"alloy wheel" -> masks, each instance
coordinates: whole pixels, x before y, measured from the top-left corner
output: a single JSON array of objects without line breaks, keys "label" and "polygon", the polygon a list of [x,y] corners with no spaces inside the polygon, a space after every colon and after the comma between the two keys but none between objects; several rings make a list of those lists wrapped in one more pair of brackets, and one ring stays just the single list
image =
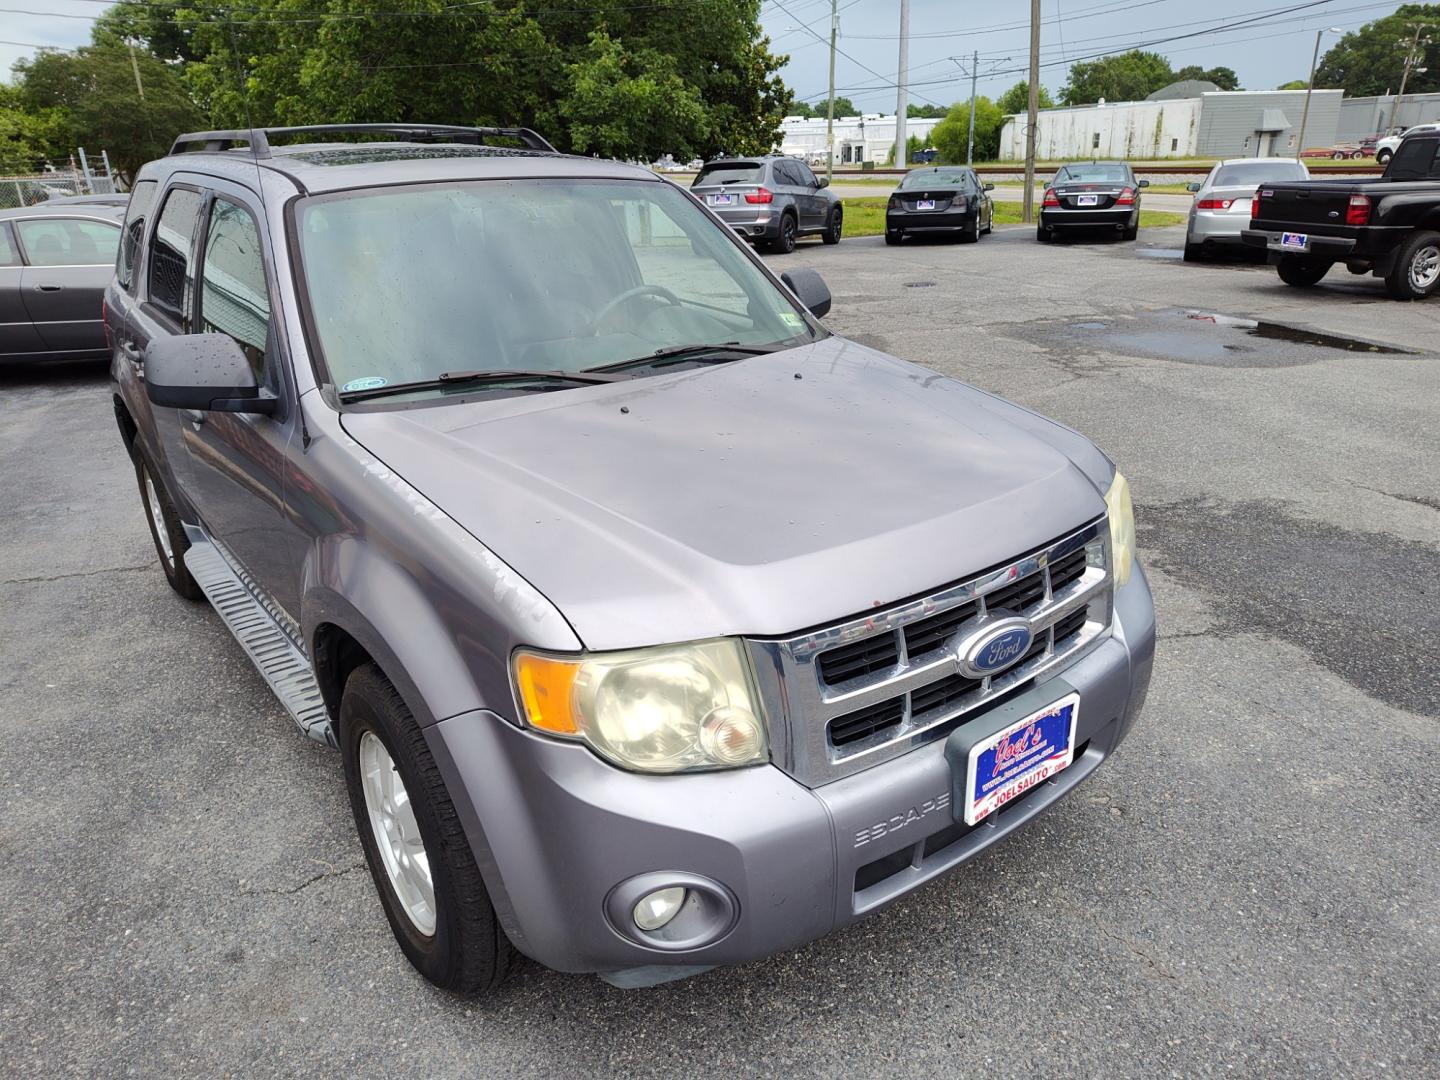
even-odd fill
[{"label": "alloy wheel", "polygon": [[147,510],[150,516],[155,536],[168,566],[175,567],[175,558],[169,533],[165,521],[157,489],[147,467],[144,471],[145,494]]},{"label": "alloy wheel", "polygon": [[436,926],[436,900],[429,860],[410,798],[389,751],[375,734],[366,730],[361,737],[359,751],[361,782],[373,838],[393,889],[406,916],[419,933],[428,937],[434,934]]}]

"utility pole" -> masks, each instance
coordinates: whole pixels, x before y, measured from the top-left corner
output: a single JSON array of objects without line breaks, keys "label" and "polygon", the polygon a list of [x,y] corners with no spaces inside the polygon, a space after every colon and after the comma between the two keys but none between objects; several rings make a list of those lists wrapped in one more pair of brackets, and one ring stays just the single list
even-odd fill
[{"label": "utility pole", "polygon": [[127,42],[129,49],[129,55],[139,98],[143,101],[144,97],[143,86],[136,56],[133,42]]},{"label": "utility pole", "polygon": [[971,78],[971,90],[969,108],[969,125],[967,147],[967,166],[973,166],[973,157],[978,69],[978,50],[972,53]]},{"label": "utility pole", "polygon": [[1040,0],[1031,0],[1029,74],[1027,116],[1025,178],[1024,184],[1022,221],[1030,224],[1034,219],[1034,183],[1038,104],[1040,28],[1041,7]]},{"label": "utility pole", "polygon": [[903,168],[908,164],[907,139],[908,95],[907,91],[908,71],[909,0],[900,0],[899,49],[897,86],[896,133],[894,164],[896,168]]},{"label": "utility pole", "polygon": [[827,120],[826,137],[827,149],[826,172],[827,182],[833,180],[834,144],[833,121],[834,120],[836,47],[838,28],[838,0],[831,0],[831,17],[828,96],[827,103]]},{"label": "utility pole", "polygon": [[1423,73],[1429,69],[1415,66],[1423,56],[1424,47],[1430,44],[1430,38],[1421,39],[1420,34],[1429,24],[1418,22],[1413,24],[1414,33],[1409,43],[1402,39],[1397,43],[1408,47],[1403,69],[1400,87],[1392,110],[1391,125],[1398,126],[1399,109],[1402,104],[1408,77],[1412,70]]},{"label": "utility pole", "polygon": [[1322,36],[1326,32],[1339,33],[1343,32],[1340,28],[1332,27],[1317,30],[1315,44],[1312,56],[1312,63],[1302,113],[1302,121],[1300,126],[1295,155],[1297,161],[1301,160],[1305,142],[1305,135],[1308,119],[1308,114],[1315,81],[1315,74],[1318,63],[1318,54]]}]

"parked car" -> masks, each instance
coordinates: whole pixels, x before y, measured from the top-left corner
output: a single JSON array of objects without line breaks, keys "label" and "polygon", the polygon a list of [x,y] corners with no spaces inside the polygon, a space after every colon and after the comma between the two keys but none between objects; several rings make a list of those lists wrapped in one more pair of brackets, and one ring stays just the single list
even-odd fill
[{"label": "parked car", "polygon": [[1375,145],[1374,153],[1377,163],[1384,165],[1390,161],[1404,139],[1412,134],[1419,134],[1429,131],[1440,130],[1440,122],[1415,125],[1408,128],[1401,128],[1378,140]]},{"label": "parked car", "polygon": [[[183,598],[208,597],[305,735],[339,749],[360,842],[400,949],[436,985],[473,992],[495,985],[515,948],[550,967],[640,986],[793,948],[872,913],[1013,833],[1090,777],[1130,732],[1147,691],[1156,640],[1151,593],[1138,560],[1128,484],[1103,453],[1076,432],[977,389],[827,332],[830,291],[810,268],[777,277],[695,197],[645,168],[557,154],[533,131],[407,125],[194,133],[139,171],[109,299],[114,408],[164,575]],[[437,141],[336,143],[348,131]],[[482,145],[498,133],[529,149]],[[180,738],[206,739],[203,715]],[[197,680],[220,670],[196,657]]]},{"label": "parked car", "polygon": [[0,362],[97,357],[108,356],[101,308],[104,291],[113,273],[120,234],[121,211],[115,208],[43,204],[31,207],[0,210]]},{"label": "parked car", "polygon": [[1281,279],[1294,287],[1315,286],[1336,262],[1343,262],[1352,273],[1384,277],[1390,296],[1409,301],[1433,295],[1440,286],[1440,128],[1409,129],[1382,175],[1375,180],[1344,179],[1261,184],[1253,201],[1251,222],[1242,235],[1246,243],[1266,250]]},{"label": "parked car", "polygon": [[840,199],[828,189],[828,180],[816,177],[808,165],[797,158],[776,155],[748,158],[722,159],[706,163],[691,185],[691,191],[739,235],[763,245],[768,251],[790,253],[801,236],[818,235],[826,245],[840,242],[843,228],[843,209]]},{"label": "parked car", "polygon": [[885,242],[892,245],[901,243],[905,235],[945,234],[973,243],[993,229],[993,202],[987,193],[995,188],[993,183],[983,183],[972,168],[961,166],[939,166],[909,170],[887,201],[885,224]]},{"label": "parked car", "polygon": [[1118,231],[1124,240],[1134,240],[1138,233],[1141,198],[1140,189],[1148,186],[1148,180],[1138,180],[1126,162],[1090,162],[1062,165],[1045,189],[1037,225],[1037,240],[1048,243],[1057,233],[1081,229]]},{"label": "parked car", "polygon": [[1242,232],[1250,223],[1251,202],[1258,185],[1269,182],[1309,180],[1310,174],[1305,165],[1291,158],[1238,158],[1219,162],[1202,182],[1188,184],[1186,188],[1196,194],[1189,213],[1184,251],[1185,261],[1194,261],[1217,247],[1245,247]]}]

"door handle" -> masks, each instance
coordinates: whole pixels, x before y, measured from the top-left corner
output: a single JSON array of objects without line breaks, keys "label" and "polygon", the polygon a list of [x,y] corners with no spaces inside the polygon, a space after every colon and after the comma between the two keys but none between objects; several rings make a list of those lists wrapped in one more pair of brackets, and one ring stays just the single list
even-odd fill
[{"label": "door handle", "polygon": [[43,292],[57,292],[62,291],[63,287],[59,284],[45,283],[35,285],[36,291]]},{"label": "door handle", "polygon": [[200,410],[184,409],[181,413],[187,421],[189,421],[197,431],[205,422],[206,418],[206,413]]}]

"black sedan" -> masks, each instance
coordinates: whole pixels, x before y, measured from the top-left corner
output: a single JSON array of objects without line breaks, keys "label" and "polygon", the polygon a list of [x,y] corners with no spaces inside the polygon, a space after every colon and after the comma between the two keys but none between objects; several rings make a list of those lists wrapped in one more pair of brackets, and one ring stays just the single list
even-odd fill
[{"label": "black sedan", "polygon": [[899,244],[905,235],[950,234],[968,242],[977,241],[982,234],[990,232],[993,225],[993,202],[986,193],[993,190],[994,184],[981,182],[972,168],[961,166],[940,166],[910,170],[889,198],[887,205],[885,239],[887,244]]},{"label": "black sedan", "polygon": [[1037,241],[1048,242],[1060,231],[1087,229],[1119,232],[1124,240],[1135,240],[1138,231],[1141,198],[1139,190],[1149,185],[1147,180],[1137,180],[1130,166],[1123,162],[1092,162],[1062,165],[1045,189],[1037,227]]}]

